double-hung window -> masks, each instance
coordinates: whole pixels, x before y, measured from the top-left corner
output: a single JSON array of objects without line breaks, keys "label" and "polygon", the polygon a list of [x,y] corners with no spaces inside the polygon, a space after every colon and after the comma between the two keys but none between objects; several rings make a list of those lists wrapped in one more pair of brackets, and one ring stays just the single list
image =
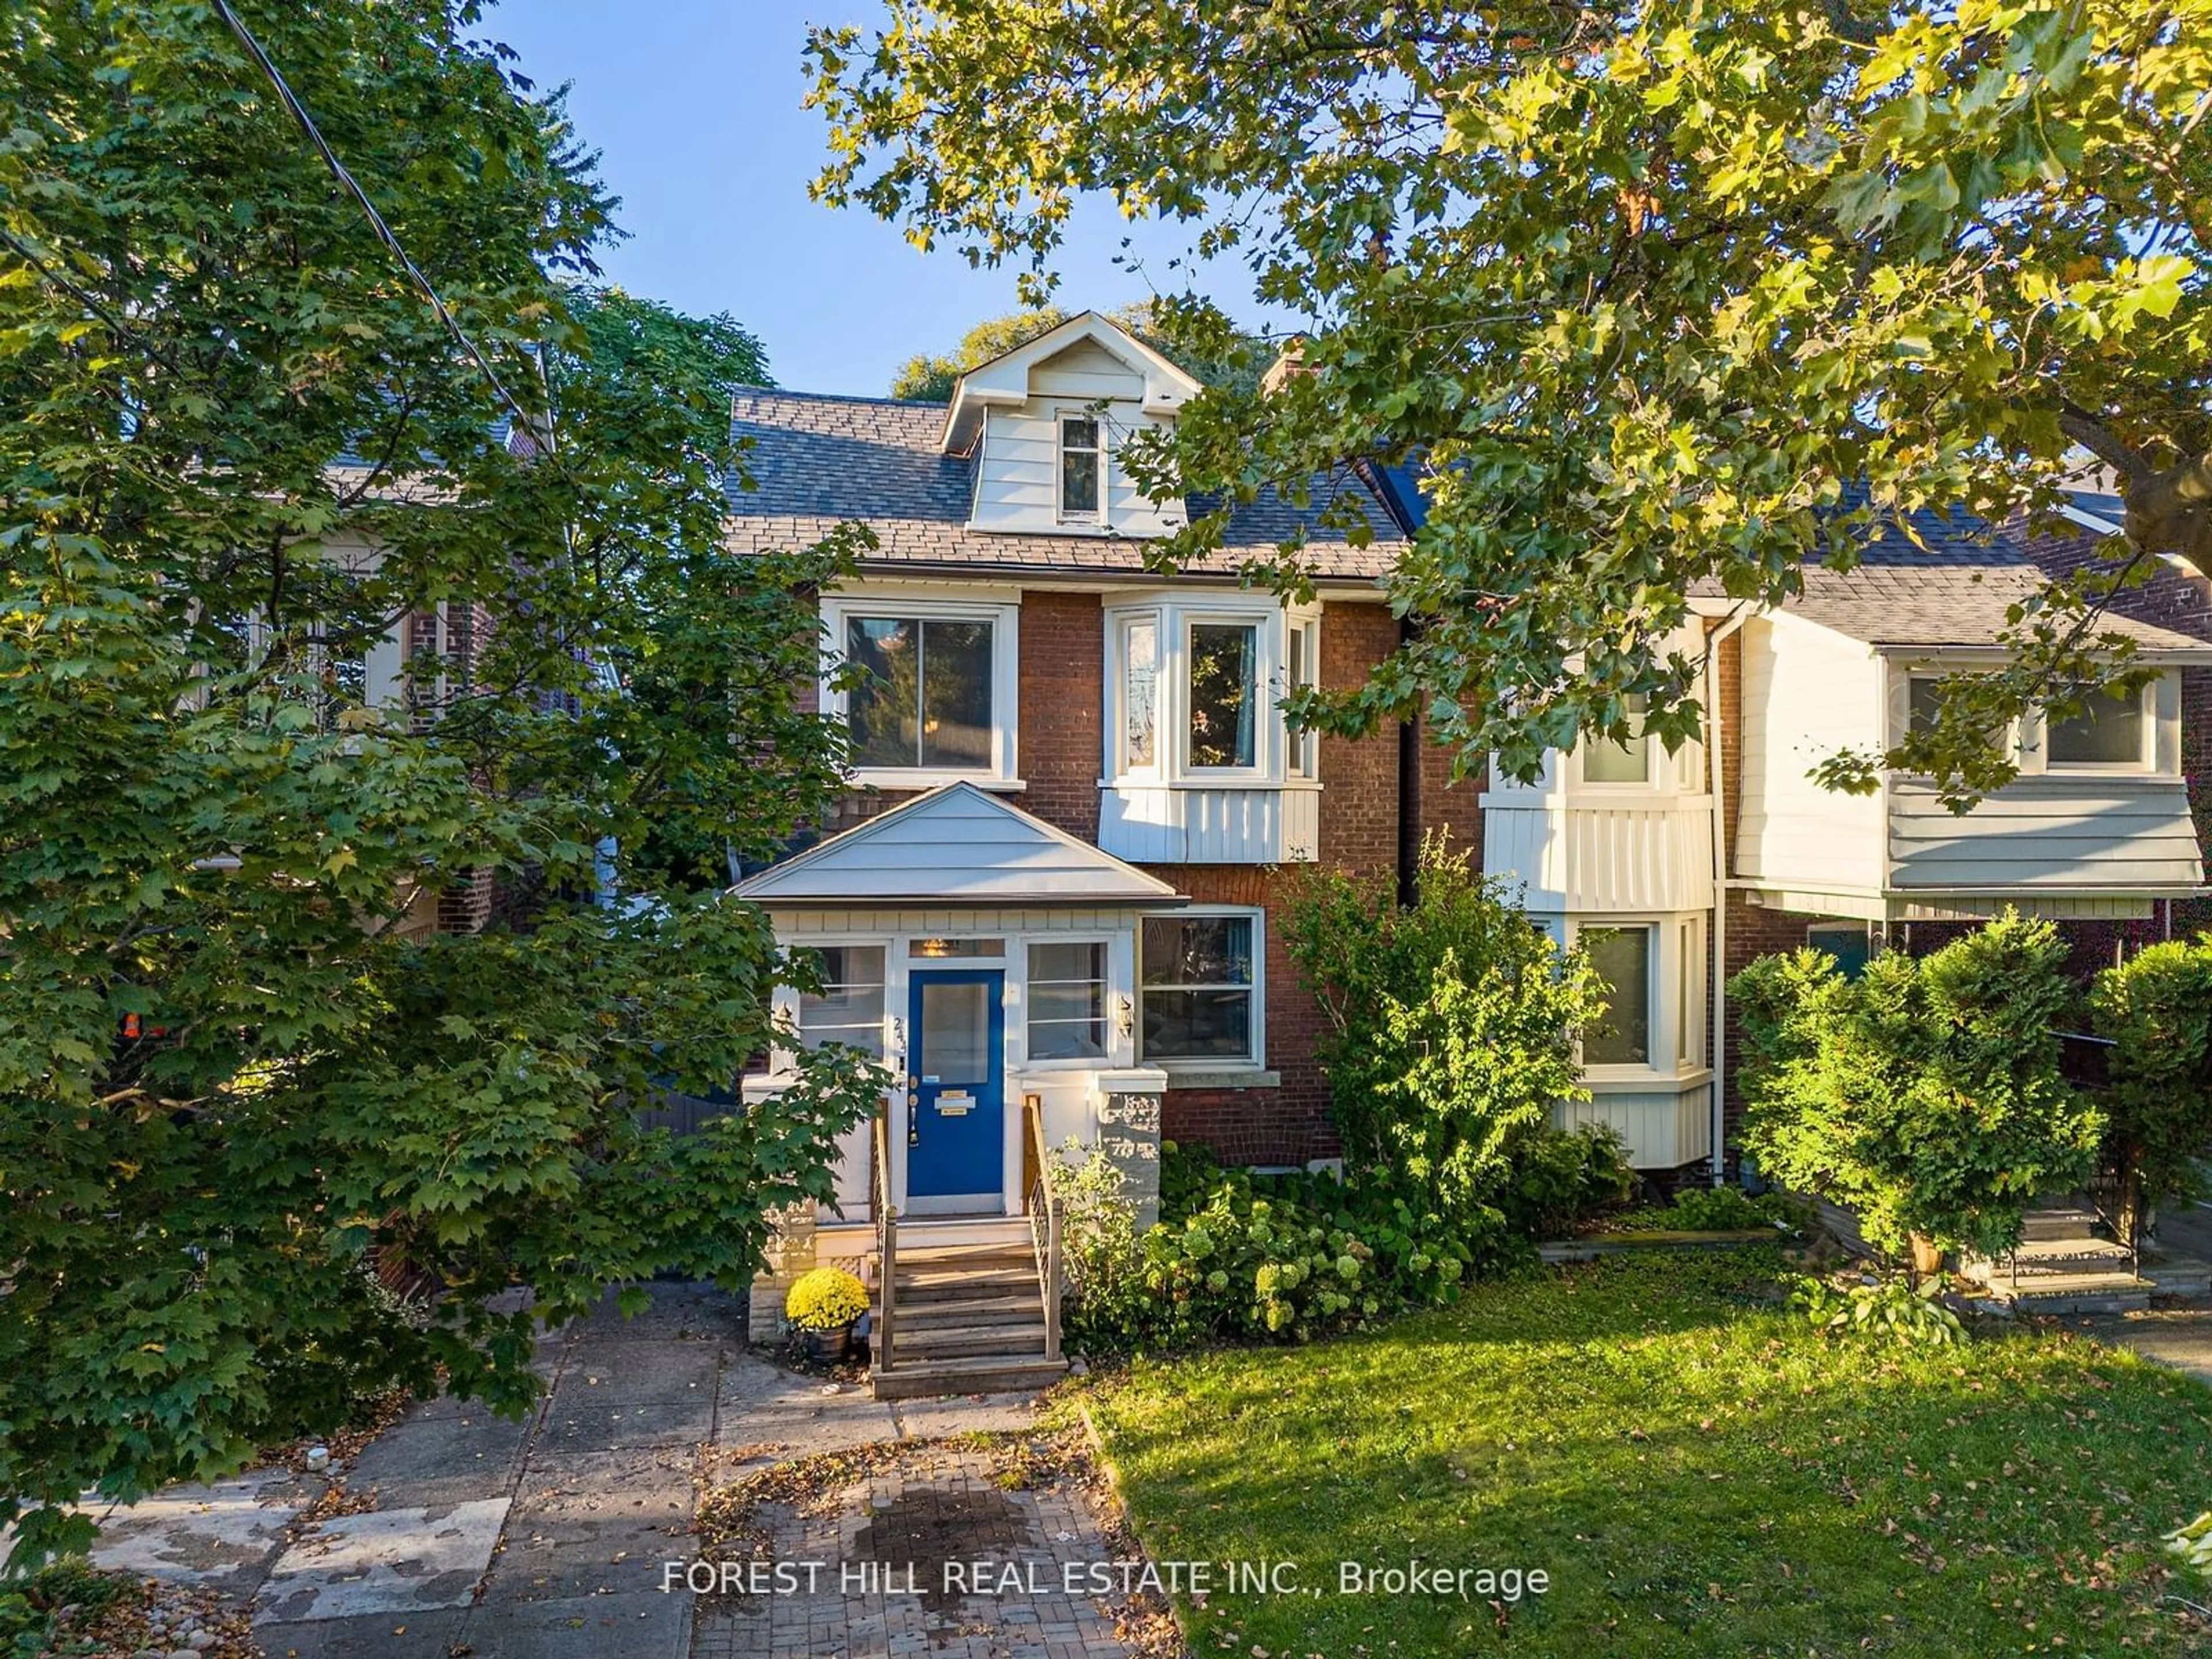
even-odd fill
[{"label": "double-hung window", "polygon": [[1259,1064],[1261,1039],[1260,917],[1255,910],[1180,914],[1146,920],[1143,924],[1139,980],[1143,1058],[1149,1061],[1197,1060],[1233,1065]]},{"label": "double-hung window", "polygon": [[1012,781],[1013,769],[1017,606],[840,596],[824,602],[825,626],[840,669],[825,679],[825,690],[841,699],[849,732],[848,759],[862,781],[916,787],[957,777]]}]

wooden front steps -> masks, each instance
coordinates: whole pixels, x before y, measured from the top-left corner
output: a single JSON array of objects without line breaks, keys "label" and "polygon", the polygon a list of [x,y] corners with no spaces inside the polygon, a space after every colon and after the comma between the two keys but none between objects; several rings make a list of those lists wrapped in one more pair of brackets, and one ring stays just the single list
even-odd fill
[{"label": "wooden front steps", "polygon": [[956,1243],[908,1244],[902,1236],[894,1256],[889,1364],[881,1351],[884,1325],[879,1292],[872,1323],[878,1347],[870,1379],[874,1397],[881,1400],[1042,1388],[1066,1374],[1066,1358],[1048,1357],[1047,1316],[1034,1249],[1022,1223],[1024,1237]]}]

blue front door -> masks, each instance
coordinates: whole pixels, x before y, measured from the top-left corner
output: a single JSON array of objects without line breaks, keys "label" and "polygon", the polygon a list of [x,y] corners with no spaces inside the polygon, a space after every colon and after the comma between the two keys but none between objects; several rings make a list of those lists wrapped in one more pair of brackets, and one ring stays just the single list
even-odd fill
[{"label": "blue front door", "polygon": [[999,1212],[1003,1207],[1004,1164],[1003,1130],[1005,1085],[1003,969],[920,969],[910,974],[907,1210],[915,1213]]}]

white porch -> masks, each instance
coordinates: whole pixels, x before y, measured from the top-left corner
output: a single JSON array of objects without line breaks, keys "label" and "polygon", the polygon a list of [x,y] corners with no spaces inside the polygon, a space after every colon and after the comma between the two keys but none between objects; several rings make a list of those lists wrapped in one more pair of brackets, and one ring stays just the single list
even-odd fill
[{"label": "white porch", "polygon": [[[815,953],[823,981],[818,992],[781,992],[778,1013],[799,1045],[842,1042],[876,1056],[883,1074],[888,1202],[908,1236],[926,1226],[947,1246],[996,1243],[1008,1227],[1024,1229],[1036,1164],[1026,1126],[1033,1109],[1053,1152],[1100,1146],[1118,1167],[1145,1220],[1157,1209],[1159,1110],[1168,1075],[1136,1060],[1138,931],[1144,915],[1183,903],[1171,886],[970,785],[958,782],[915,798],[750,879],[736,890],[768,910],[781,943]],[[823,1260],[866,1264],[875,1234],[874,1123],[863,1121],[842,1139],[832,1201],[812,1217],[786,1218],[775,1278],[781,1281]],[[793,1073],[793,1051],[783,1050],[744,1088],[749,1100],[774,1095]]]}]

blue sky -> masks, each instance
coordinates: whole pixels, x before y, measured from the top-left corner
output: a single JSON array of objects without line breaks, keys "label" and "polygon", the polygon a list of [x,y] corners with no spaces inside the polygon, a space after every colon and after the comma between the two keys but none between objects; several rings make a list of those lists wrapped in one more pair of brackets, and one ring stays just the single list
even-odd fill
[{"label": "blue sky", "polygon": [[[696,314],[726,310],[764,340],[776,381],[802,390],[882,395],[897,364],[917,350],[946,350],[974,320],[1015,308],[1014,272],[972,270],[954,249],[918,254],[893,227],[856,210],[834,210],[809,201],[805,188],[826,153],[823,118],[802,107],[801,46],[807,21],[875,22],[881,8],[858,0],[508,0],[489,15],[482,31],[517,48],[523,70],[544,86],[571,82],[571,107],[580,133],[601,151],[602,176],[623,202],[617,218],[631,236],[603,262],[611,281]],[[1123,236],[1137,235],[1160,288],[1179,286],[1165,263],[1185,246],[1186,233],[1127,226],[1103,202],[1085,204],[1059,262],[1065,306],[1109,308],[1147,293],[1146,279],[1114,265]],[[1208,276],[1213,298],[1239,316],[1249,313],[1249,286],[1238,268],[1218,268]]]}]

